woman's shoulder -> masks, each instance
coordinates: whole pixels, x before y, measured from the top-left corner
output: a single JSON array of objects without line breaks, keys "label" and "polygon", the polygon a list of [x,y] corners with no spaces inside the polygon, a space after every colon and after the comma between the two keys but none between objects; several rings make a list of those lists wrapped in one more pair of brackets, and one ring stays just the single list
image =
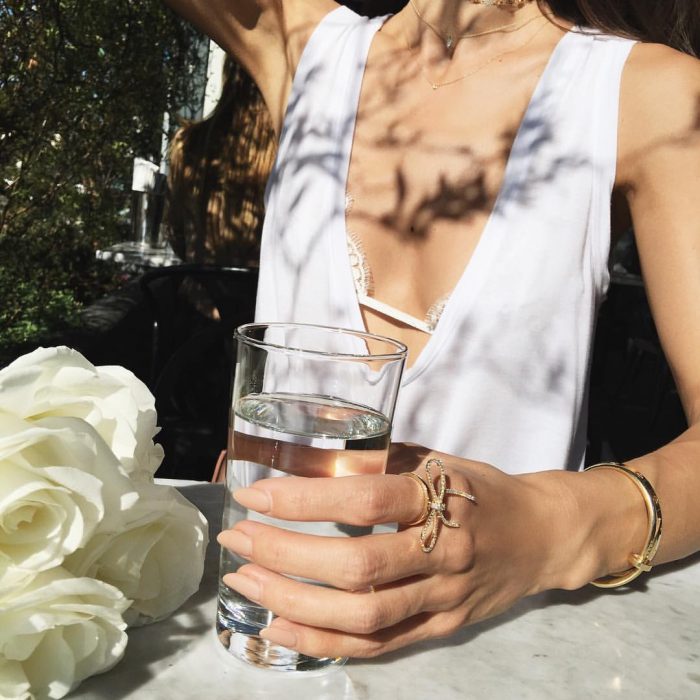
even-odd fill
[{"label": "woman's shoulder", "polygon": [[698,81],[700,74],[700,59],[665,45],[656,43],[639,42],[635,46],[630,55],[627,72],[649,83],[652,88],[655,83],[666,83],[670,80],[674,84],[683,85],[679,81]]},{"label": "woman's shoulder", "polygon": [[625,72],[625,80],[631,93],[629,98],[641,108],[643,114],[667,111],[671,108],[695,107],[695,112],[700,105],[700,60],[694,57],[662,44],[640,43],[635,46],[630,55]]},{"label": "woman's shoulder", "polygon": [[663,145],[696,142],[700,137],[700,60],[664,45],[649,43],[638,43],[631,52],[623,76],[620,105],[620,142],[621,156],[644,153]]}]

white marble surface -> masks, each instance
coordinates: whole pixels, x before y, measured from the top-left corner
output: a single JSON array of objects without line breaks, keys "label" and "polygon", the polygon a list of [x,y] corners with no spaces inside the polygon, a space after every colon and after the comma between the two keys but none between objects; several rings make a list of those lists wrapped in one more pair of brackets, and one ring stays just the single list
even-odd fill
[{"label": "white marble surface", "polygon": [[633,590],[606,592],[589,587],[577,592],[556,592],[528,599],[500,618],[469,627],[447,640],[424,643],[373,661],[352,661],[340,669],[315,677],[297,677],[249,668],[224,653],[214,633],[218,548],[215,540],[223,501],[222,485],[183,485],[180,490],[200,507],[210,521],[211,541],[205,574],[200,590],[174,617],[150,627],[131,630],[126,656],[111,672],[89,679],[69,697],[90,700],[132,698],[140,700],[171,700],[197,698],[212,700],[437,700],[577,698],[623,698],[673,700],[700,698],[700,557],[680,565],[660,567],[652,575],[638,581]]}]

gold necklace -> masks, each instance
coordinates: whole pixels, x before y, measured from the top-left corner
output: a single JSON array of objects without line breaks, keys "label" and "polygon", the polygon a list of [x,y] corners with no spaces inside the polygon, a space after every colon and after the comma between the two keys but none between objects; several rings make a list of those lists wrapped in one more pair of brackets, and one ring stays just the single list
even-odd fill
[{"label": "gold necklace", "polygon": [[[410,5],[417,17],[444,42],[447,50],[451,50],[457,42],[463,39],[480,37],[496,33],[511,33],[523,28],[541,17],[535,16],[521,23],[517,24],[511,23],[487,30],[473,33],[467,32],[456,36],[451,32],[444,33],[424,17],[415,4],[413,0],[409,0]],[[475,3],[482,4],[481,0],[471,0]],[[485,4],[498,4],[497,0],[492,3],[482,2]]]},{"label": "gold necklace", "polygon": [[[467,73],[450,80],[438,82],[432,81],[427,75],[420,59],[417,60],[423,76],[433,90],[460,82],[474,75],[496,61],[503,59],[504,57],[522,50],[528,46],[535,38],[547,25],[546,22],[524,42],[512,49],[492,56],[489,60],[479,65]],[[406,46],[410,53],[415,53],[413,52],[406,39]],[[542,16],[541,19],[547,19]]]},{"label": "gold necklace", "polygon": [[517,9],[522,7],[533,0],[470,0],[472,4],[477,4],[486,6],[507,7],[513,7]]}]

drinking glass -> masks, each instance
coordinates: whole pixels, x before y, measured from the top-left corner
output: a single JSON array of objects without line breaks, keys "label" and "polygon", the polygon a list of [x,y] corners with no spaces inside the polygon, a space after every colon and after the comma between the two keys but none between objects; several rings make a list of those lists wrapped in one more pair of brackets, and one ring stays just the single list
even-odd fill
[{"label": "drinking glass", "polygon": [[[236,488],[249,486],[259,479],[284,476],[323,477],[385,472],[392,418],[406,355],[406,346],[389,338],[337,328],[300,324],[260,323],[243,325],[236,330],[237,356],[232,395],[227,452],[226,493],[222,529],[229,529],[242,519],[252,519],[294,531],[334,537],[358,535],[371,531],[338,523],[281,521],[243,508],[230,497]],[[260,667],[285,671],[316,671],[344,663],[342,658],[312,658],[261,639],[258,633],[272,622],[274,614],[239,594],[220,581],[217,611],[217,633],[222,644],[233,656]],[[245,561],[222,547],[219,578],[238,569]]]}]

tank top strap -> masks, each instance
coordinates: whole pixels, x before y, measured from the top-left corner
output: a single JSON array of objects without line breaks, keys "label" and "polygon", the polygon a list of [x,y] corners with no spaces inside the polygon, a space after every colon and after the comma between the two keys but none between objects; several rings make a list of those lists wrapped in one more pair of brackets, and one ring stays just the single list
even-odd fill
[{"label": "tank top strap", "polygon": [[[332,143],[338,148],[329,153],[329,157],[337,157],[337,151],[350,147],[352,132],[347,127],[348,122],[354,121],[356,105],[364,74],[366,59],[373,36],[382,25],[386,17],[367,18],[356,14],[343,5],[327,14],[315,28],[302,52],[294,77],[279,142],[277,164],[284,162],[286,156],[304,137],[309,145],[309,115],[313,115],[315,137],[317,142],[327,144]],[[273,172],[268,183],[268,190],[278,179],[277,168],[273,168]]]},{"label": "tank top strap", "polygon": [[601,300],[607,292],[610,280],[609,261],[611,238],[610,212],[612,194],[616,179],[620,112],[620,93],[624,68],[636,40],[584,30],[575,38],[575,42],[588,49],[584,68],[577,82],[576,103],[570,107],[570,113],[578,113],[578,129],[589,133],[588,155],[592,166],[591,172],[598,173],[592,182],[591,205],[591,222],[601,222],[590,230],[591,264]]},{"label": "tank top strap", "polygon": [[352,144],[355,114],[371,40],[386,18],[382,17],[367,19],[342,6],[326,14],[312,33],[302,53],[293,80],[274,165],[268,180],[265,195],[266,211],[262,234],[260,262],[261,272],[258,288],[257,317],[281,317],[306,322],[353,328],[356,305],[347,305],[347,292],[352,289],[352,274],[348,263],[343,230],[344,193],[338,194],[338,188]]}]

